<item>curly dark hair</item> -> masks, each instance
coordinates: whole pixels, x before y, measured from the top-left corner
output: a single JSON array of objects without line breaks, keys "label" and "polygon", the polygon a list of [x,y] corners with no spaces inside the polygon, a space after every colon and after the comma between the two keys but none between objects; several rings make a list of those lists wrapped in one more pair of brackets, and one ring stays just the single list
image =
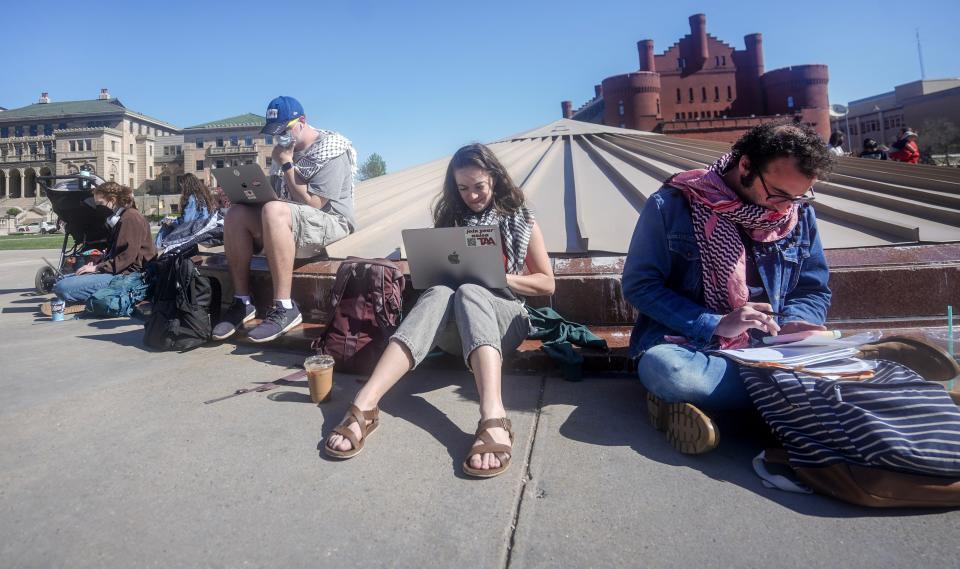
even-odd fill
[{"label": "curly dark hair", "polygon": [[110,181],[96,187],[93,193],[102,195],[107,198],[113,198],[118,205],[130,209],[136,209],[133,192],[129,187]]},{"label": "curly dark hair", "polygon": [[218,203],[209,189],[204,182],[192,174],[186,174],[181,181],[181,187],[182,189],[179,204],[180,212],[183,212],[191,195],[194,196],[197,206],[201,208],[205,208],[207,212],[211,214],[218,209]]},{"label": "curly dark hair", "polygon": [[768,163],[775,159],[783,157],[795,157],[798,170],[804,175],[811,178],[816,177],[821,179],[829,173],[832,167],[834,160],[818,133],[809,125],[787,121],[778,121],[759,125],[750,129],[739,138],[732,147],[728,170],[738,164],[741,157],[746,156],[750,159],[750,172],[744,185],[749,185],[756,174],[765,170]]},{"label": "curly dark hair", "polygon": [[433,208],[434,227],[449,227],[457,225],[458,221],[467,213],[467,209],[460,195],[455,176],[455,171],[464,167],[475,166],[483,170],[491,176],[493,185],[493,205],[500,213],[511,214],[523,207],[525,201],[522,191],[514,184],[507,171],[489,148],[482,144],[476,143],[461,147],[452,157],[447,168],[442,191],[435,201]]}]

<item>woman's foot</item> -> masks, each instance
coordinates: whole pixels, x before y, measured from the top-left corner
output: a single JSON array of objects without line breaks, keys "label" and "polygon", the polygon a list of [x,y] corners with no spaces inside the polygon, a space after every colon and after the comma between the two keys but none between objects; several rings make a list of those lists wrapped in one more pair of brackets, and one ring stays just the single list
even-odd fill
[{"label": "woman's foot", "polygon": [[[336,432],[332,432],[328,435],[325,445],[332,450],[345,451],[352,450],[353,446],[351,442],[347,438]],[[357,422],[351,422],[347,428],[351,431],[358,440],[362,440],[362,436]],[[368,426],[372,421],[367,421]]]},{"label": "woman's foot", "polygon": [[477,477],[492,477],[500,474],[508,468],[511,460],[513,436],[511,423],[507,418],[499,417],[480,421],[476,434],[476,438],[469,454],[463,465],[465,474]]},{"label": "woman's foot", "polygon": [[379,423],[378,415],[380,410],[376,407],[366,411],[361,411],[356,405],[352,405],[341,422],[327,438],[325,442],[325,450],[328,455],[338,458],[350,458],[362,451],[367,437],[376,429]]}]

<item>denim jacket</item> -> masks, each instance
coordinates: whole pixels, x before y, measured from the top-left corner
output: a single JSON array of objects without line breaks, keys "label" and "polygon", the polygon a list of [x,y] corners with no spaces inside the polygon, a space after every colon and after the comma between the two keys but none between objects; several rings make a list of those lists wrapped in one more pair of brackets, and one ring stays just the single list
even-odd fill
[{"label": "denim jacket", "polygon": [[[685,336],[694,346],[703,347],[711,342],[715,329],[723,315],[714,313],[704,306],[700,256],[688,203],[679,190],[665,185],[647,200],[633,234],[622,277],[623,296],[641,313],[631,335],[630,351],[632,356],[638,356],[651,347],[665,342],[664,335]],[[831,297],[828,281],[828,270],[812,206],[800,205],[798,224],[789,236],[774,242],[748,244],[746,254],[753,256],[772,310],[785,314],[778,323],[800,320],[823,325]]]}]

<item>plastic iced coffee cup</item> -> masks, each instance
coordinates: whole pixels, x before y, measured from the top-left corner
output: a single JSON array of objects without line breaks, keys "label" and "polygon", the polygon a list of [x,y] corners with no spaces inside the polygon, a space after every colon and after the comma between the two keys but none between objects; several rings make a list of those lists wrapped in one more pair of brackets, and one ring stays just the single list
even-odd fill
[{"label": "plastic iced coffee cup", "polygon": [[50,301],[51,313],[51,317],[52,321],[63,321],[65,312],[65,302],[58,298]]},{"label": "plastic iced coffee cup", "polygon": [[334,361],[333,357],[326,355],[309,356],[304,362],[304,367],[307,373],[311,400],[315,403],[320,403],[328,401],[332,388]]}]

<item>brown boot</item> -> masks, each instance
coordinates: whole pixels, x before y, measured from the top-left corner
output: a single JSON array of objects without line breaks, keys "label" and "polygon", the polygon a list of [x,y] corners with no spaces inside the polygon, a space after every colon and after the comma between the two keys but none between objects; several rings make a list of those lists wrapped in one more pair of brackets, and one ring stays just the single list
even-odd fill
[{"label": "brown boot", "polygon": [[648,416],[651,423],[657,430],[665,432],[669,443],[678,451],[685,454],[702,454],[717,448],[719,441],[719,432],[712,419],[693,405],[688,403],[668,403],[648,391],[646,396]]},{"label": "brown boot", "polygon": [[906,336],[892,336],[881,341],[860,346],[860,357],[864,359],[876,359],[887,360],[902,364],[921,375],[925,380],[942,382],[951,380],[960,374],[960,364],[945,350],[941,347],[919,338]]}]

